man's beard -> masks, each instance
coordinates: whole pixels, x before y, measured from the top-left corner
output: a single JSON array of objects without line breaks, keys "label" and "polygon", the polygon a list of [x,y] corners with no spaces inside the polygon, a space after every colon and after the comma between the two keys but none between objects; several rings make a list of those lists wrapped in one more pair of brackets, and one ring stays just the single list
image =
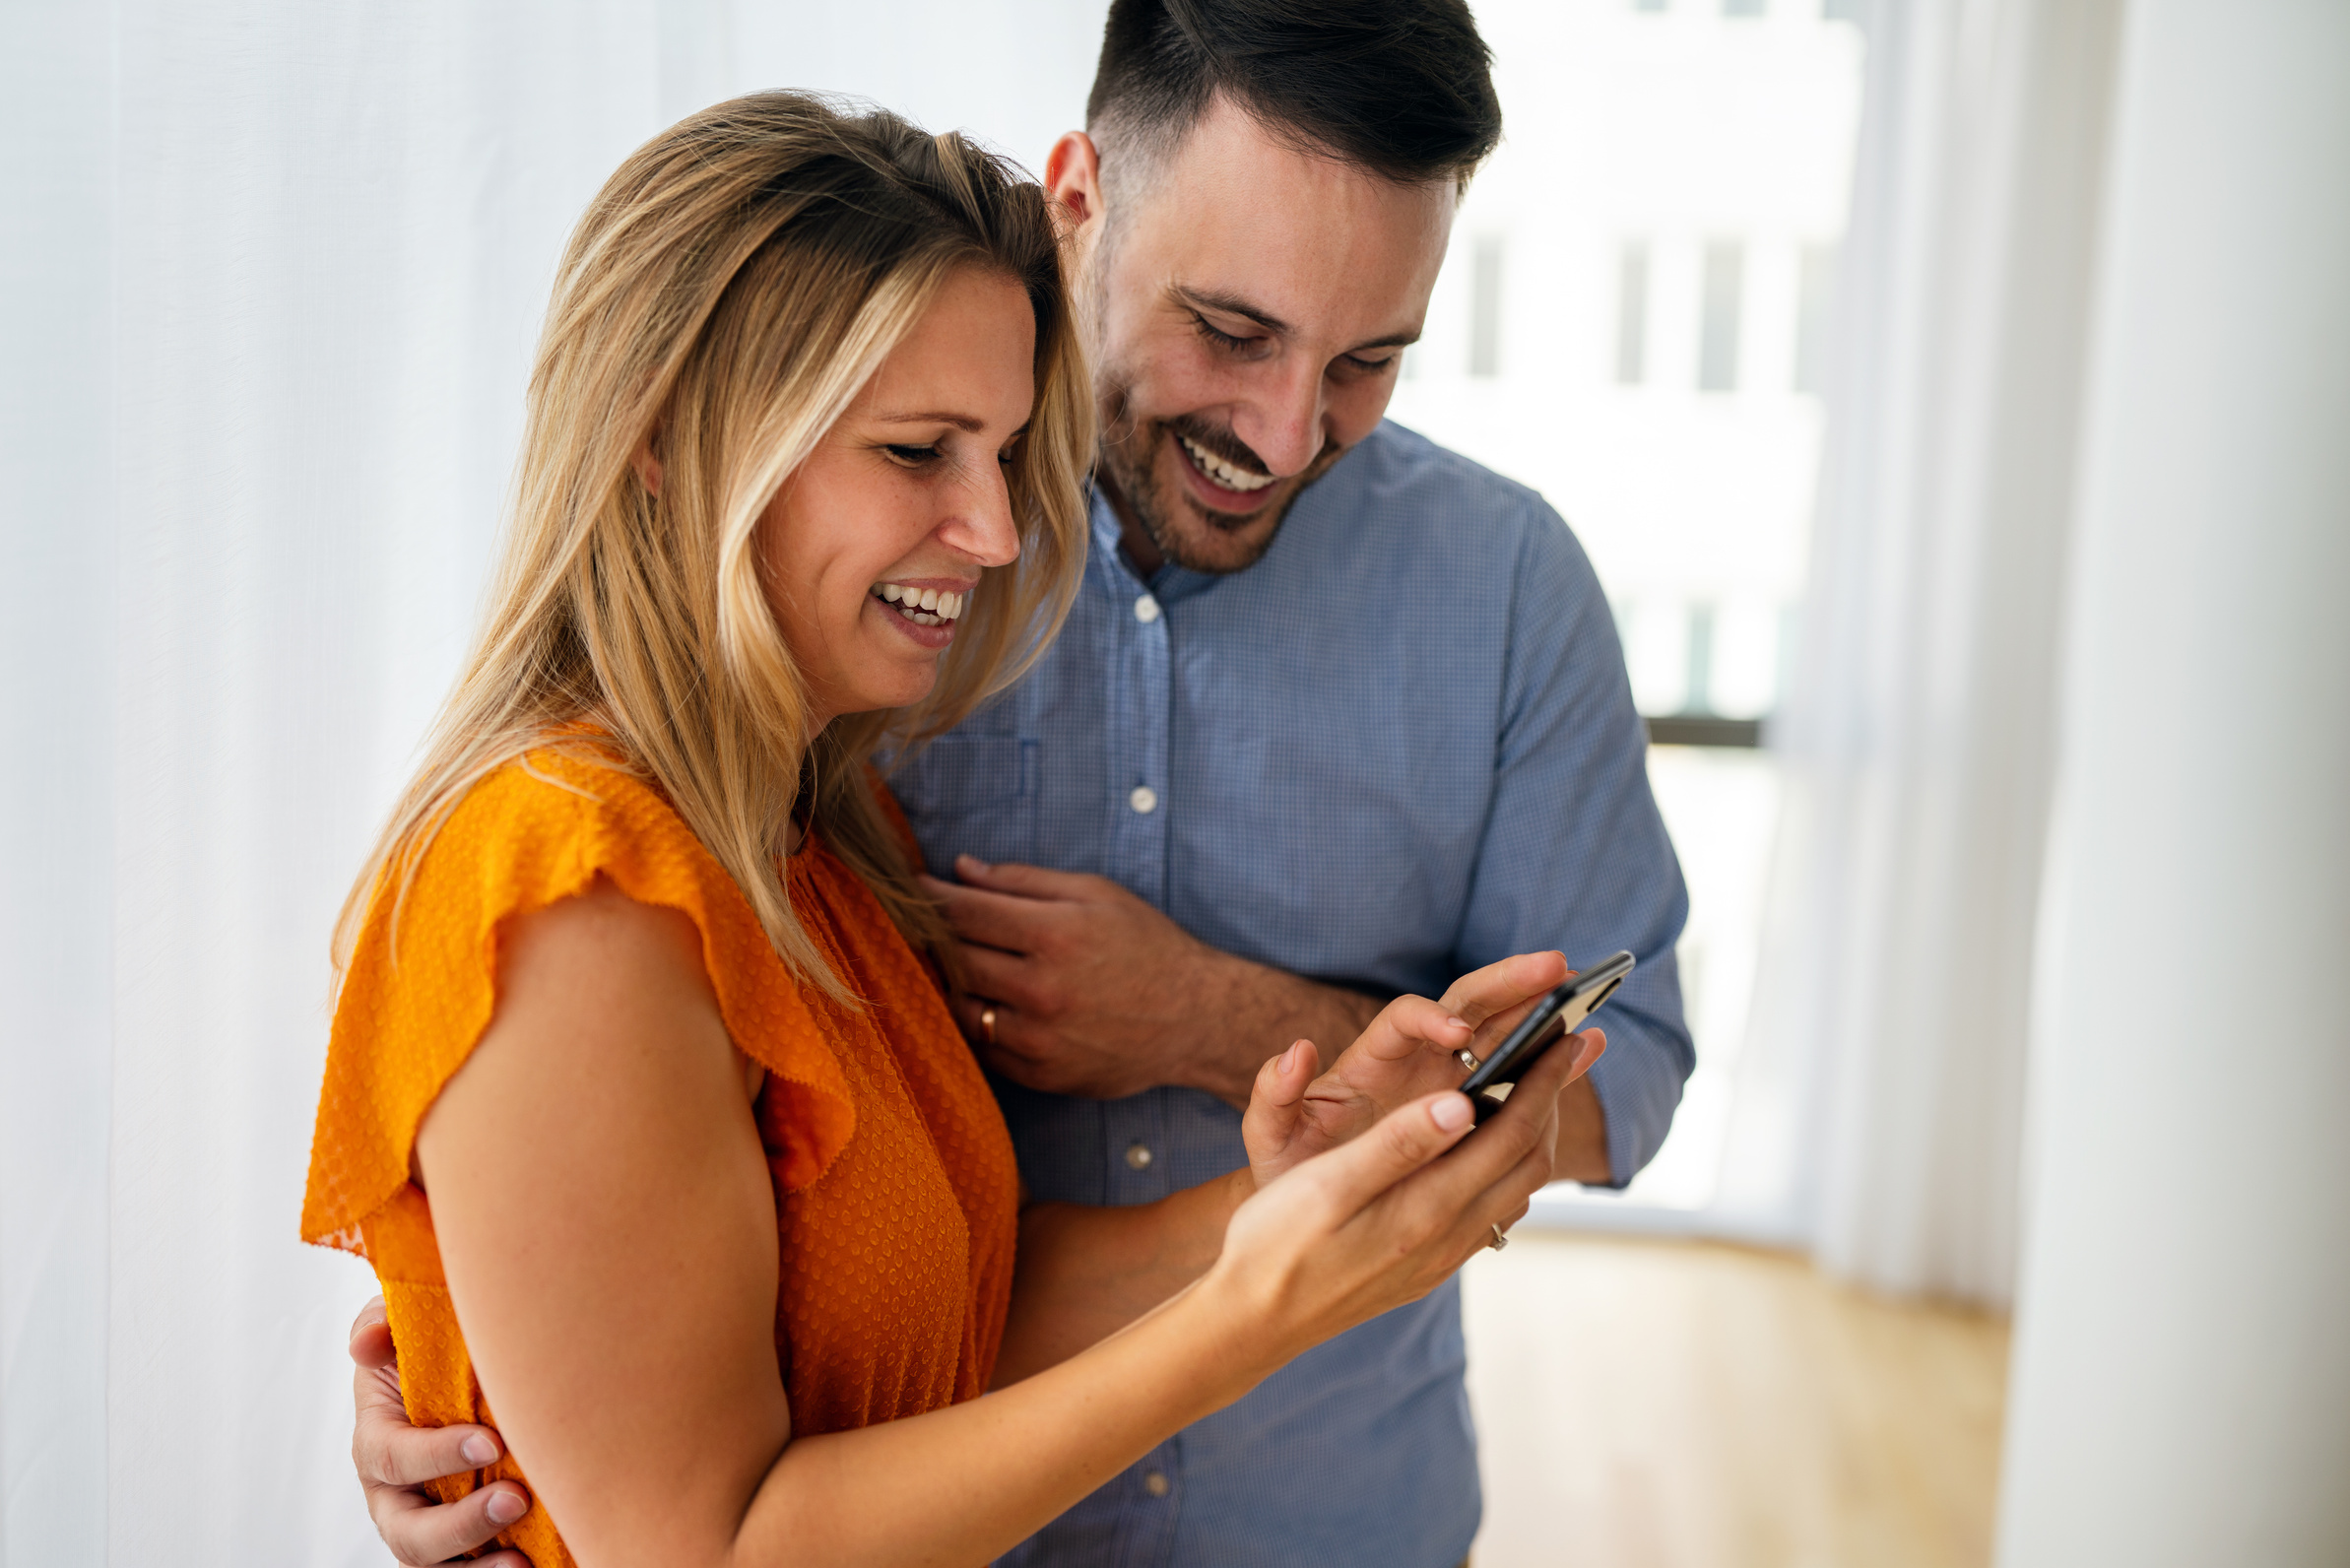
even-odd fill
[{"label": "man's beard", "polygon": [[[1201,506],[1189,495],[1174,496],[1172,503],[1225,536],[1228,548],[1212,555],[1206,555],[1183,535],[1160,492],[1154,470],[1160,450],[1173,441],[1178,462],[1189,462],[1175,437],[1188,437],[1211,452],[1251,472],[1267,472],[1267,466],[1230,432],[1188,416],[1139,422],[1132,418],[1129,384],[1105,381],[1101,396],[1102,429],[1098,468],[1133,521],[1138,524],[1165,560],[1205,574],[1231,574],[1255,564],[1270,547],[1290,507],[1347,449],[1328,443],[1268,515],[1263,509],[1238,519]],[[1260,528],[1262,535],[1245,541],[1233,537]]]}]

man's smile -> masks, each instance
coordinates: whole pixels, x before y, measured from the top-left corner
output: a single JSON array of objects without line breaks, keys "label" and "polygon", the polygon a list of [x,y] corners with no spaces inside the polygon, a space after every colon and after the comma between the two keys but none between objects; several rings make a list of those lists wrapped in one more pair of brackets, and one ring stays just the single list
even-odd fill
[{"label": "man's smile", "polygon": [[1189,437],[1178,434],[1176,438],[1190,459],[1195,469],[1220,488],[1242,493],[1259,491],[1276,483],[1276,476],[1248,471],[1216,455]]}]

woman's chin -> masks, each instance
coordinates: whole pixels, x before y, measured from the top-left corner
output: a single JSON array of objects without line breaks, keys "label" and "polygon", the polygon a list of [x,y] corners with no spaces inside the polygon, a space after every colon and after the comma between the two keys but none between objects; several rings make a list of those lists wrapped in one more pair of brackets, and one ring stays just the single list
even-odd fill
[{"label": "woman's chin", "polygon": [[928,697],[936,686],[939,670],[939,657],[935,652],[917,661],[907,659],[901,651],[897,658],[878,662],[863,673],[866,678],[856,683],[855,706],[857,711],[876,711],[912,706]]}]

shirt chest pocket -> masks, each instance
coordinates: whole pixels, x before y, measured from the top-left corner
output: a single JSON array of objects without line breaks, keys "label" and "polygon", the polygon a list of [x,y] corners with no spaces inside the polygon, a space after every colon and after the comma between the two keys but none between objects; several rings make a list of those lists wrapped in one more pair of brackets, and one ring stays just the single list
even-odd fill
[{"label": "shirt chest pocket", "polygon": [[1033,862],[1036,856],[1041,776],[1041,743],[1019,737],[947,734],[888,774],[887,782],[905,812],[932,873],[949,877],[954,856],[969,853],[986,862]]}]

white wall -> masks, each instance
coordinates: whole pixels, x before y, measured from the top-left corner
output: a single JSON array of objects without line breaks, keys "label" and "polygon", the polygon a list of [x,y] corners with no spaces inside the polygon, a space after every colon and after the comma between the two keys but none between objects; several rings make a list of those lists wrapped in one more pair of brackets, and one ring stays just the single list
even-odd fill
[{"label": "white wall", "polygon": [[2035,1089],[2034,1193],[2017,1328],[1999,1560],[2013,1567],[2337,1564],[2350,1556],[2350,8],[2337,0],[2135,0],[2126,25],[2092,391]]}]

